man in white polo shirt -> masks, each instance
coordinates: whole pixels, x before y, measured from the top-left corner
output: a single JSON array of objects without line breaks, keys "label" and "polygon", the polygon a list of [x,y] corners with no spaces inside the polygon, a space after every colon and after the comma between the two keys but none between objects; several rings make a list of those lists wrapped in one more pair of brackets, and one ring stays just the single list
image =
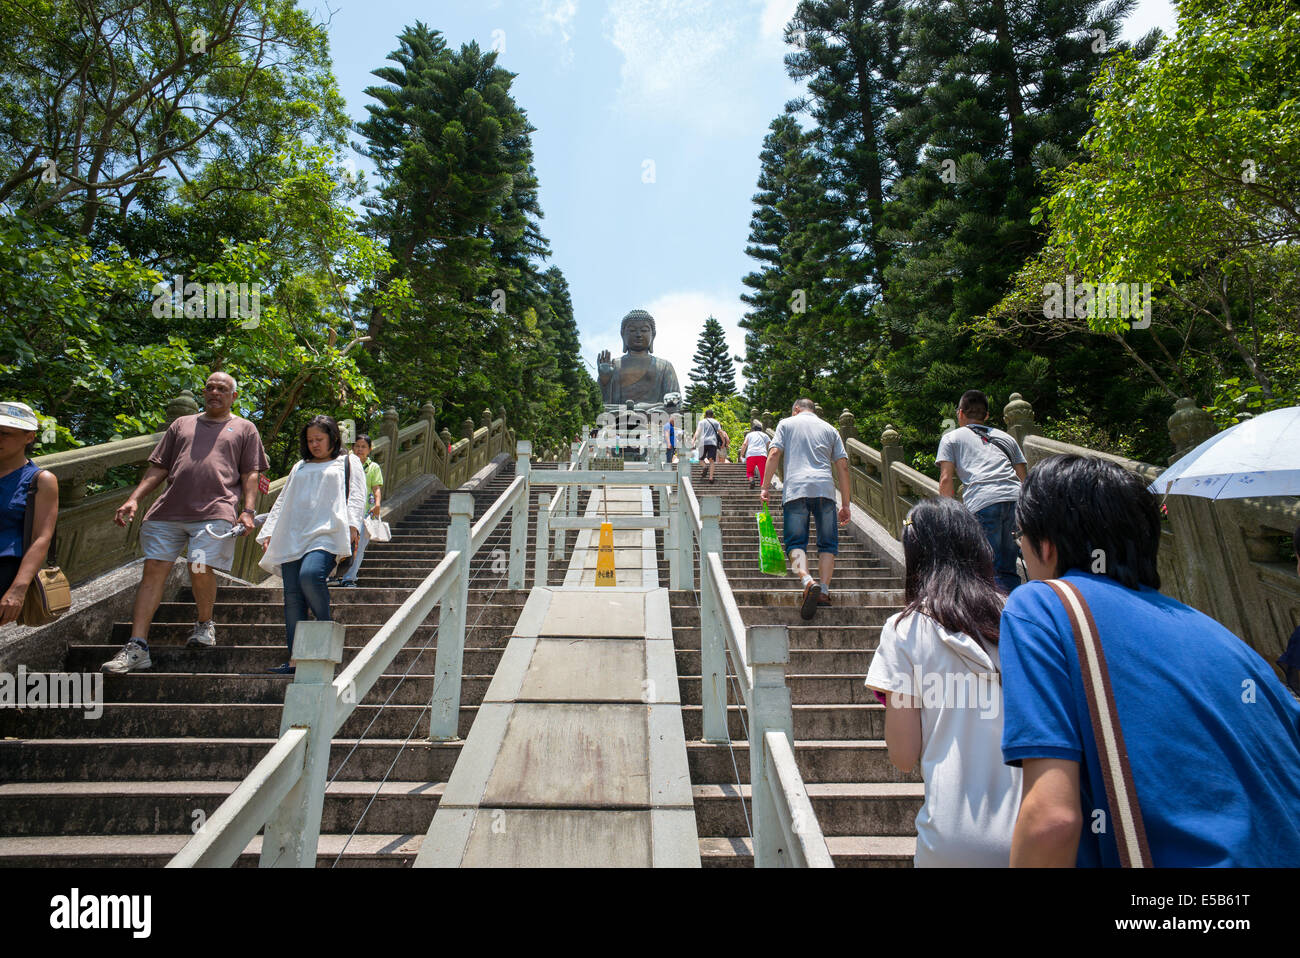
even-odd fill
[{"label": "man in white polo shirt", "polygon": [[[812,619],[818,606],[831,604],[829,587],[838,550],[838,525],[848,523],[850,516],[850,484],[847,453],[838,431],[816,415],[814,402],[802,397],[794,403],[791,416],[780,422],[771,441],[760,494],[761,500],[767,502],[772,480],[784,454],[786,465],[783,487],[783,538],[792,571],[800,577],[803,588],[800,606],[801,618]],[[809,573],[806,553],[810,517],[816,518],[821,586]],[[837,513],[835,498],[836,478],[840,489],[841,503]]]}]

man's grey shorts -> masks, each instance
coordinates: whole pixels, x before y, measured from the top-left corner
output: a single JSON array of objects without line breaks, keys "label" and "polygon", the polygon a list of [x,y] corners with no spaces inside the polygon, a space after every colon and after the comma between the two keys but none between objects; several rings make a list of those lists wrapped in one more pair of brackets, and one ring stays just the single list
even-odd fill
[{"label": "man's grey shorts", "polygon": [[170,562],[183,555],[195,567],[201,566],[228,572],[233,565],[237,537],[214,538],[206,527],[211,524],[213,531],[224,532],[230,527],[224,520],[208,520],[193,522],[161,520],[144,520],[141,526],[139,540],[145,558]]}]

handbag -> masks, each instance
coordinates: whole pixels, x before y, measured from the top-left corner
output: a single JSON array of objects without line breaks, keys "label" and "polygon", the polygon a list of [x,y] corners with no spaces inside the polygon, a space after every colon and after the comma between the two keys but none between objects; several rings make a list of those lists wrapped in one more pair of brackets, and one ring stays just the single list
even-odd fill
[{"label": "handbag", "polygon": [[767,503],[763,503],[762,511],[756,514],[759,533],[759,558],[760,570],[763,574],[784,575],[786,570],[785,555],[776,534]]},{"label": "handbag", "polygon": [[[52,537],[46,567],[39,570],[29,585],[17,621],[24,626],[33,627],[51,623],[71,607],[71,591],[67,578],[54,562],[57,552],[57,531]],[[33,536],[34,517],[38,478],[44,470],[39,468],[30,481],[25,509],[23,549],[24,553],[30,548]]]},{"label": "handbag", "polygon": [[1078,587],[1062,578],[1045,581],[1064,605],[1073,631],[1094,738],[1097,744],[1107,801],[1110,809],[1121,866],[1150,868],[1152,864],[1136,788],[1129,762],[1103,651],[1091,611]]},{"label": "handbag", "polygon": [[367,534],[372,541],[379,542],[387,542],[391,541],[391,531],[388,523],[378,518],[367,516],[364,521],[365,527]]}]

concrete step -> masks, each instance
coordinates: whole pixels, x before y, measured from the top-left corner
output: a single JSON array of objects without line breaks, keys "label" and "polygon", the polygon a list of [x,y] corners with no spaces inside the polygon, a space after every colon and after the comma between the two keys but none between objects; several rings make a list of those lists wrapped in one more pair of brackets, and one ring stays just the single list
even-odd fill
[{"label": "concrete step", "polygon": [[[877,647],[882,626],[874,625],[857,625],[837,626],[817,623],[816,618],[813,625],[801,622],[798,626],[789,626],[791,657],[802,652],[858,652],[869,653]],[[674,627],[674,642],[676,650],[699,652],[701,640],[698,623],[694,626]],[[801,667],[800,672],[813,673],[823,670]],[[855,668],[841,671],[857,671]],[[792,657],[790,669],[795,661]]]},{"label": "concrete step", "polygon": [[[132,835],[89,835],[0,838],[0,867],[23,867],[162,868],[193,836],[187,831],[181,834]],[[321,834],[318,846],[317,867],[410,867],[423,840],[423,834],[344,834]],[[262,836],[256,836],[236,862],[236,867],[258,867]]]},{"label": "concrete step", "polygon": [[[219,781],[48,782],[0,784],[0,831],[6,837],[79,834],[128,835],[170,834],[188,829],[197,821],[206,820],[237,787],[239,780]],[[336,781],[326,787],[321,832],[349,832],[360,822],[359,831],[389,833],[423,833],[428,828],[445,783],[389,781],[382,784],[375,782]]]},{"label": "concrete step", "polygon": [[[796,742],[810,740],[857,740],[884,739],[884,708],[877,704],[824,704],[792,706]],[[683,704],[682,709],[684,731],[688,740],[700,740],[702,736],[702,714],[700,705]],[[740,706],[730,705],[728,709],[728,730],[733,741],[747,741],[747,733]]]},{"label": "concrete step", "polygon": [[[105,675],[104,700],[106,704],[138,704],[179,705],[183,703],[204,702],[283,705],[285,697],[284,686],[280,676],[262,674],[170,673],[155,668],[124,675]],[[393,704],[414,705],[431,701],[435,679],[433,654],[426,653],[417,663],[415,671],[408,675],[399,673],[382,675],[363,701],[374,705],[390,700]],[[473,704],[481,701],[492,676],[466,673],[462,679],[462,703]]]},{"label": "concrete step", "polygon": [[[917,841],[911,836],[831,836],[826,838],[826,843],[836,867],[911,867]],[[753,867],[752,840],[747,837],[712,837],[699,840],[702,865],[706,867]]]},{"label": "concrete step", "polygon": [[[868,704],[877,702],[874,696],[865,686],[865,673],[858,674],[802,675],[787,673],[786,684],[790,691],[792,705],[851,704]],[[701,704],[701,680],[699,676],[679,675],[678,684],[682,703],[696,705]]]},{"label": "concrete step", "polygon": [[[283,663],[287,651],[283,643],[260,646],[218,646],[212,649],[196,650],[164,645],[151,641],[150,650],[153,668],[132,675],[167,673],[259,675]],[[494,634],[484,639],[482,627],[467,633],[464,667],[467,674],[493,674],[512,629],[502,625],[491,630]],[[424,648],[424,642],[432,632],[431,628],[410,642],[388,668],[395,674],[402,674],[409,670],[431,673],[436,651],[436,641]],[[65,671],[76,672],[96,671],[120,650],[121,645],[85,645],[70,647]],[[359,640],[345,647],[343,665],[347,665],[363,647]],[[109,681],[122,677],[106,676]]]},{"label": "concrete step", "polygon": [[[807,785],[807,792],[823,834],[828,836],[901,835],[914,834],[915,817],[924,801],[924,786],[920,783],[823,783]],[[732,838],[749,836],[746,818],[752,823],[749,785],[704,785],[693,785],[692,790],[698,831],[701,836]]]},{"label": "concrete step", "polygon": [[[795,758],[805,783],[862,782],[920,782],[918,774],[901,772],[890,763],[885,743],[879,740],[812,740],[794,742]],[[693,741],[686,743],[691,779],[695,784],[750,784],[748,741],[740,740],[727,745]]]},{"label": "concrete step", "polygon": [[[819,608],[812,620],[802,620],[797,604],[759,604],[744,601],[737,595],[737,601],[742,621],[748,624],[763,624],[795,626],[822,625],[842,627],[868,625],[880,626],[902,607],[888,606],[851,606],[843,604]],[[698,628],[700,620],[698,607],[673,603],[671,610],[672,622],[675,628],[679,625]]]},{"label": "concrete step", "polygon": [[[124,782],[154,780],[240,780],[270,749],[276,740],[263,738],[168,738],[119,740],[99,738],[67,739],[0,740],[0,781],[44,782],[97,781]],[[340,781],[380,781],[387,775],[396,781],[446,781],[464,743],[368,739],[362,741],[335,739],[331,747],[329,777],[339,776]]]},{"label": "concrete step", "polygon": [[[250,704],[201,701],[196,703],[107,703],[99,720],[87,721],[82,710],[0,710],[0,738],[172,738],[183,737],[276,738],[279,733],[282,704]],[[340,729],[341,737],[357,737],[364,732],[367,738],[397,738],[427,736],[429,717],[425,705],[391,705],[385,708],[364,704],[358,706]],[[478,707],[462,705],[458,719],[458,736],[466,736]],[[267,676],[264,681],[288,685],[289,677]]]},{"label": "concrete step", "polygon": [[[217,601],[214,612],[219,643],[222,626],[242,623],[283,628],[284,607],[282,602],[256,602],[238,603]],[[333,620],[348,625],[381,625],[387,622],[400,607],[399,603],[332,602],[331,613]],[[504,624],[507,620],[512,624],[517,619],[521,605],[503,605],[495,602],[491,606],[477,605],[470,601],[467,623]],[[169,603],[161,603],[157,617],[157,621],[178,622],[194,622],[194,605],[187,603]],[[437,607],[425,622],[433,625],[438,621]]]},{"label": "concrete step", "polygon": [[[854,648],[833,649],[791,650],[788,668],[791,674],[814,675],[839,674],[849,673],[865,675],[870,667],[872,651]],[[687,649],[678,647],[676,653],[678,675],[699,677],[701,670],[701,660],[697,635],[694,647]]]}]

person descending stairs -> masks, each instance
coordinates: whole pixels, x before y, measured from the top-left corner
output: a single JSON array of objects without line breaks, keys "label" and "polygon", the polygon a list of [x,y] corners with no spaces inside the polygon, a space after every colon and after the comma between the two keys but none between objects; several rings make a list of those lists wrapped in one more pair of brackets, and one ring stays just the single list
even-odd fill
[{"label": "person descending stairs", "polygon": [[[842,527],[833,583],[833,605],[818,608],[811,622],[800,618],[798,579],[765,575],[759,571],[756,514],[760,507],[758,492],[747,485],[744,464],[718,464],[715,484],[705,484],[700,466],[691,470],[697,496],[721,496],[724,567],[745,625],[785,624],[790,630],[790,659],[787,676],[793,704],[796,760],[836,866],[910,866],[915,847],[914,819],[925,795],[918,775],[901,773],[889,763],[883,738],[884,710],[863,683],[885,619],[902,608],[902,580]],[[702,742],[699,593],[673,590],[671,605],[689,761],[704,866],[750,866],[752,862],[748,743],[744,713],[734,686],[729,689],[730,747]],[[816,539],[809,539],[809,567],[817,568]],[[779,538],[783,527],[780,507],[771,510]],[[668,562],[660,561],[661,581],[667,581]]]},{"label": "person descending stairs", "polygon": [[[103,717],[88,721],[78,709],[0,709],[0,866],[160,866],[166,864],[272,746],[278,731],[288,679],[263,673],[284,658],[283,610],[280,589],[259,587],[223,587],[216,610],[217,646],[208,650],[183,647],[195,615],[189,591],[159,606],[151,670],[105,677]],[[318,858],[319,865],[402,866],[412,863],[463,743],[428,743],[428,706],[433,694],[437,609],[340,731],[332,747]],[[393,527],[392,542],[371,544],[355,588],[332,592],[333,616],[346,627],[344,665],[352,659],[445,554],[449,491],[438,491]],[[472,563],[459,734],[466,735],[528,593],[505,588],[510,525],[502,524]],[[92,672],[124,642],[130,623],[118,622],[106,633],[71,642],[63,664],[64,672]],[[513,460],[473,494],[477,520],[510,483],[515,471]],[[260,837],[239,861],[256,865]],[[530,515],[529,555],[535,517]]]}]

